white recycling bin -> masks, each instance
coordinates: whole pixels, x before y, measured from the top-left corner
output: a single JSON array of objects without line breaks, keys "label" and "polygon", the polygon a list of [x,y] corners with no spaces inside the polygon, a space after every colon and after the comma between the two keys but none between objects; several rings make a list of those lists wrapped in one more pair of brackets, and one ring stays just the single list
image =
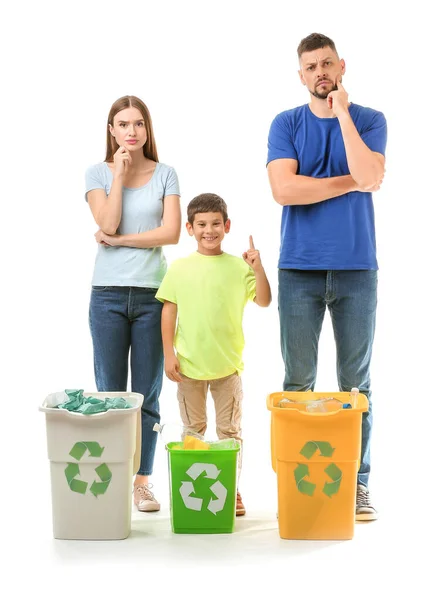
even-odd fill
[{"label": "white recycling bin", "polygon": [[127,392],[92,392],[83,394],[101,399],[122,396],[133,407],[128,409],[110,409],[105,412],[89,415],[71,412],[65,409],[50,408],[49,396],[39,408],[46,416],[47,441],[51,472],[53,532],[55,538],[73,540],[115,540],[127,538],[131,530],[132,478],[138,468],[141,445],[140,411],[143,401],[143,394]]}]

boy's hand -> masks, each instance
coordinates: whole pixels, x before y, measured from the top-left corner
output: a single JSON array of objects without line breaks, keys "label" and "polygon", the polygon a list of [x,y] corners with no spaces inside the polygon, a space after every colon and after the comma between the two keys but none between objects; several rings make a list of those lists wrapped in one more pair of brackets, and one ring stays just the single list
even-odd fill
[{"label": "boy's hand", "polygon": [[177,382],[182,382],[182,379],[180,375],[180,364],[178,359],[174,353],[172,356],[165,358],[164,369],[165,367],[165,373],[168,378],[172,381]]},{"label": "boy's hand", "polygon": [[262,265],[259,252],[254,245],[252,236],[250,234],[249,239],[249,250],[242,255],[244,260],[254,271],[259,271],[262,267]]}]

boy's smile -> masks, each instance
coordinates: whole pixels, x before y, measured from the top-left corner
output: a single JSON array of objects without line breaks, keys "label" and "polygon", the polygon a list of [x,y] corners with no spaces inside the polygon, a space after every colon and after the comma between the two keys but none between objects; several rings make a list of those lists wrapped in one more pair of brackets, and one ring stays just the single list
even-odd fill
[{"label": "boy's smile", "polygon": [[222,253],[221,247],[221,243],[225,235],[230,229],[230,222],[229,218],[224,224],[223,215],[219,212],[208,212],[204,213],[198,213],[195,215],[193,225],[189,223],[186,224],[189,235],[194,236],[198,244],[198,252],[205,255],[218,255]]}]

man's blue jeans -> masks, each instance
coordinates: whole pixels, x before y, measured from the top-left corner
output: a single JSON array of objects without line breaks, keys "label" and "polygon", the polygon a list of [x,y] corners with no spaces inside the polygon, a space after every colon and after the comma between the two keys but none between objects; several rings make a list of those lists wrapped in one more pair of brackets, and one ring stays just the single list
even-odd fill
[{"label": "man's blue jeans", "polygon": [[341,270],[329,271],[280,269],[278,298],[280,323],[281,349],[285,367],[284,390],[301,391],[314,390],[317,372],[318,344],[326,307],[329,309],[335,337],[337,360],[337,378],[340,391],[350,391],[352,387],[356,387],[369,398],[369,412],[363,414],[361,461],[357,482],[367,486],[370,472],[370,446],[372,423],[372,410],[370,384],[370,363],[374,338],[377,298],[377,270]]},{"label": "man's blue jeans", "polygon": [[152,429],[154,424],[160,421],[159,408],[159,396],[162,388],[163,372],[163,356],[161,332],[161,319],[162,303],[155,299],[156,289],[147,288],[111,286],[107,287],[93,286],[91,295],[89,319],[94,351],[94,362],[95,378],[98,391],[127,391],[128,359],[130,353],[131,371],[131,391],[143,394],[144,400],[141,413],[142,421],[142,437],[141,462],[138,474],[145,475],[152,474],[157,435]]}]

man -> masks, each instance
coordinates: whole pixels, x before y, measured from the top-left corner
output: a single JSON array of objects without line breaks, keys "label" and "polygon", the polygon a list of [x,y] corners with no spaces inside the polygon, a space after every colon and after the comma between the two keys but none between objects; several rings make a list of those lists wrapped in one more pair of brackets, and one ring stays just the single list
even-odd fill
[{"label": "man", "polygon": [[310,93],[310,103],[279,114],[272,123],[269,136],[267,169],[274,199],[282,206],[281,245],[279,264],[279,307],[282,354],[285,366],[284,390],[303,391],[314,389],[317,367],[318,343],[326,306],[330,312],[336,344],[338,385],[340,390],[349,391],[355,386],[369,398],[369,412],[363,415],[361,464],[358,474],[356,520],[374,520],[378,516],[370,501],[368,488],[372,418],[370,382],[370,364],[375,326],[377,283],[377,264],[372,193],[380,188],[384,173],[386,137],[386,122],[382,113],[349,102],[347,93],[342,84],[346,62],[338,57],[333,40],[323,35],[314,33],[303,39],[298,48],[300,80]]}]

